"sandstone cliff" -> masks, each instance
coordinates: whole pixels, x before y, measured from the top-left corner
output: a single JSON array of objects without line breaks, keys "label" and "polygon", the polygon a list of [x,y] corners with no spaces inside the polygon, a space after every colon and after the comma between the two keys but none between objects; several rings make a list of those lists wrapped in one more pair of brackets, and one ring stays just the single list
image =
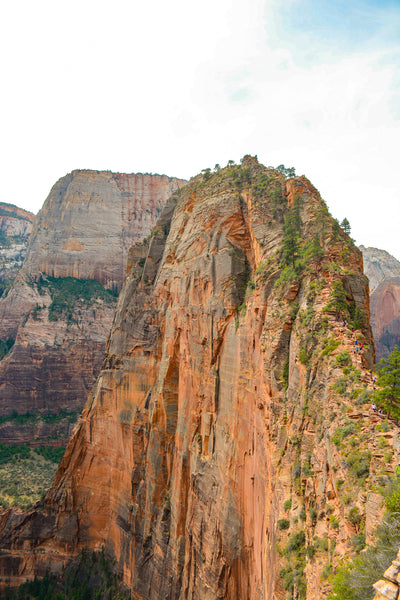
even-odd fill
[{"label": "sandstone cliff", "polygon": [[245,156],[242,165],[197,177],[170,198],[149,241],[133,247],[128,260],[129,272],[120,296],[102,370],[92,391],[41,510],[23,516],[8,510],[0,522],[0,574],[14,583],[50,568],[55,572],[83,547],[104,548],[117,559],[118,567],[136,600],[214,600],[306,598],[316,600],[327,596],[326,570],[354,550],[352,539],[358,533],[348,513],[352,507],[358,511],[369,536],[382,513],[380,497],[370,491],[383,472],[390,473],[399,457],[400,439],[395,427],[383,439],[391,458],[383,457],[378,424],[380,417],[369,412],[370,371],[375,358],[369,322],[368,282],[362,271],[362,255],[331,218],[319,194],[305,177],[289,179]]},{"label": "sandstone cliff", "polygon": [[[12,350],[0,363],[0,407],[2,415],[10,415],[10,420],[0,423],[0,441],[13,442],[63,444],[69,437],[72,427],[99,372],[116,304],[116,295],[124,279],[129,245],[149,235],[168,196],[185,182],[165,176],[88,171],[75,171],[57,181],[35,221],[28,253],[21,272],[6,296],[0,299],[0,338],[16,340]],[[60,419],[49,426],[39,415],[60,414]],[[30,413],[23,423],[15,415]]]},{"label": "sandstone cliff", "polygon": [[22,265],[25,258],[34,218],[34,214],[9,204],[0,202],[0,288],[1,294],[9,287]]},{"label": "sandstone cliff", "polygon": [[393,349],[394,345],[400,346],[400,263],[386,251],[360,246],[364,260],[364,270],[370,281],[371,305],[371,323],[374,335],[376,354],[378,360],[386,355]]}]

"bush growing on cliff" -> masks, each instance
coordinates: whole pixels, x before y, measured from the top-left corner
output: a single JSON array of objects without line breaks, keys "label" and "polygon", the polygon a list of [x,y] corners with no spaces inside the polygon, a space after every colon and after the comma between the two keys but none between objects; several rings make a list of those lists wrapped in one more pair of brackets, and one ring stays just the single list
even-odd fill
[{"label": "bush growing on cliff", "polygon": [[377,371],[379,375],[378,382],[379,389],[374,392],[374,398],[377,405],[382,407],[390,415],[396,418],[400,418],[400,351],[396,345],[387,358],[383,358],[379,363],[377,367]]},{"label": "bush growing on cliff", "polygon": [[[329,596],[330,600],[372,600],[375,592],[372,586],[383,574],[397,554],[400,543],[400,513],[388,511],[383,520],[375,530],[375,542],[352,561],[346,563],[337,569],[331,579],[333,593]],[[359,534],[352,538],[352,544],[358,552],[365,544],[365,534]]]},{"label": "bush growing on cliff", "polygon": [[291,522],[287,519],[279,519],[277,523],[278,527],[278,529],[282,530],[286,530],[289,529],[290,523]]},{"label": "bush growing on cliff", "polygon": [[340,366],[344,367],[345,366],[351,365],[352,362],[350,353],[346,350],[343,350],[345,351],[339,353],[336,357],[336,363]]},{"label": "bush growing on cliff", "polygon": [[66,317],[71,321],[78,302],[86,306],[90,306],[97,300],[101,300],[108,304],[114,304],[116,300],[117,290],[109,290],[102,286],[98,281],[91,279],[79,279],[71,277],[61,277],[59,278],[50,276],[44,277],[42,275],[36,283],[39,294],[48,291],[52,299],[49,309],[49,321],[55,321],[62,317]]},{"label": "bush growing on cliff", "polygon": [[333,282],[332,285],[330,299],[324,310],[326,311],[335,310],[337,314],[342,313],[348,309],[346,292],[345,292],[342,281],[338,280]]},{"label": "bush growing on cliff", "polygon": [[13,337],[9,336],[7,339],[3,340],[0,339],[0,360],[2,360],[8,353],[14,344],[15,340]]}]

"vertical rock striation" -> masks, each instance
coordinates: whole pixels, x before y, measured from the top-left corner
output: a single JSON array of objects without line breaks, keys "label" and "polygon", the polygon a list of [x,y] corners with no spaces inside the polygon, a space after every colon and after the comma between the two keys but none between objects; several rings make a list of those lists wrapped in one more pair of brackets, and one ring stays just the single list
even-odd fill
[{"label": "vertical rock striation", "polygon": [[[3,415],[31,413],[25,423],[13,419],[0,423],[0,441],[29,443],[34,442],[65,443],[90,389],[98,375],[117,300],[106,290],[120,291],[125,274],[128,249],[133,243],[149,235],[167,198],[186,182],[165,176],[88,171],[73,171],[55,184],[35,221],[28,253],[21,272],[6,296],[0,299],[0,338],[4,340],[10,337],[16,340],[12,350],[0,363],[0,408]],[[65,418],[51,427],[40,416],[65,414]],[[84,285],[84,280],[93,280],[101,283],[97,287],[88,283]]]},{"label": "vertical rock striation", "polygon": [[[336,547],[333,562],[349,552],[347,544],[352,527],[341,495],[345,487],[365,515],[362,499],[375,475],[371,468],[369,482],[354,475],[341,447],[331,440],[342,419],[355,418],[362,433],[370,428],[369,411],[353,410],[354,399],[371,385],[369,370],[375,360],[369,323],[368,282],[362,271],[362,254],[335,224],[316,190],[305,177],[286,179],[276,171],[259,165],[256,159],[245,157],[241,165],[197,177],[169,199],[149,241],[133,246],[128,259],[129,271],[120,295],[103,366],[44,503],[44,514],[38,511],[22,517],[10,511],[0,520],[0,566],[3,577],[26,578],[58,567],[83,547],[106,550],[113,555],[135,600],[284,599],[289,585],[293,597],[315,599],[326,597],[327,587],[322,578],[323,558],[304,554],[317,535]],[[347,381],[349,395],[341,393],[335,385],[343,376],[342,361],[354,376]],[[362,313],[363,326],[355,335],[341,321]],[[373,435],[360,436],[358,452],[373,448]],[[363,346],[360,352],[353,352],[354,335]],[[298,549],[300,565],[293,569]]]},{"label": "vertical rock striation", "polygon": [[391,351],[395,345],[400,346],[400,263],[386,251],[360,246],[364,260],[364,270],[370,281],[371,305],[371,324],[373,329],[377,359],[381,359]]},{"label": "vertical rock striation", "polygon": [[9,287],[22,265],[25,258],[34,218],[33,214],[29,212],[10,204],[0,202],[0,285],[1,295]]}]

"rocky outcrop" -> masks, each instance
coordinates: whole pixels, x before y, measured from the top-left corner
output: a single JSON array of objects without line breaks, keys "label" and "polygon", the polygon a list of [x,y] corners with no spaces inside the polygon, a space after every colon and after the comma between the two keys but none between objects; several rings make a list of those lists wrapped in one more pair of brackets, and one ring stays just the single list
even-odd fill
[{"label": "rocky outcrop", "polygon": [[[319,194],[305,177],[288,179],[246,156],[241,165],[197,177],[170,198],[149,241],[133,247],[128,260],[129,272],[119,299],[103,366],[42,508],[23,516],[9,510],[0,521],[0,574],[14,583],[49,569],[56,571],[83,547],[104,549],[114,557],[134,600],[209,600],[266,599],[292,597],[315,600],[328,596],[324,570],[351,552],[350,539],[357,531],[348,514],[354,506],[366,520],[366,496],[382,469],[393,469],[391,461],[383,462],[375,427],[377,419],[359,399],[369,395],[374,354],[369,319],[368,281],[362,272],[362,255],[331,218]],[[354,332],[344,324],[358,314],[366,315],[361,328]],[[355,338],[362,350],[353,351]]]},{"label": "rocky outcrop", "polygon": [[10,204],[0,202],[0,288],[2,293],[9,287],[22,265],[25,258],[34,218],[33,214],[29,212]]},{"label": "rocky outcrop", "polygon": [[[74,171],[55,183],[35,222],[28,253],[22,269],[8,294],[0,300],[0,338],[15,340],[12,350],[0,363],[0,407],[2,415],[9,415],[9,420],[0,424],[0,442],[46,443],[67,442],[71,429],[71,420],[75,421],[99,372],[116,304],[116,296],[125,276],[128,247],[149,235],[168,196],[182,185],[183,181],[165,176],[88,171]],[[58,415],[61,419],[50,428],[47,422],[38,420],[39,415]],[[23,424],[18,415],[27,414],[27,418]],[[102,285],[94,286],[93,280]]]},{"label": "rocky outcrop", "polygon": [[374,600],[397,600],[400,592],[400,550],[397,557],[384,573],[384,579],[379,580],[373,587],[376,591],[374,598]]},{"label": "rocky outcrop", "polygon": [[394,345],[400,346],[400,263],[392,256],[385,251],[361,246],[364,260],[364,270],[370,281],[371,301],[371,324],[373,329],[377,359],[384,357],[393,349]]}]

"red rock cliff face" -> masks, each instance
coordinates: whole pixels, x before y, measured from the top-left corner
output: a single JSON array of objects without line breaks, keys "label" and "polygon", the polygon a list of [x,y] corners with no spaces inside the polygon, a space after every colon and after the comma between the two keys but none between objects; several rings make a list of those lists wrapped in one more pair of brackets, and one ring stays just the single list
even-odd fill
[{"label": "red rock cliff face", "polygon": [[[130,268],[118,305],[102,369],[44,503],[47,517],[34,512],[24,518],[7,513],[0,524],[3,576],[25,577],[58,566],[81,547],[105,548],[114,555],[135,599],[217,600],[285,598],[286,593],[278,573],[285,560],[277,553],[277,542],[283,545],[291,533],[302,531],[307,540],[328,531],[327,501],[333,505],[329,514],[343,515],[345,510],[338,491],[338,478],[348,477],[342,456],[330,439],[341,417],[332,423],[332,410],[352,404],[331,388],[343,373],[334,356],[347,349],[362,382],[370,384],[368,369],[374,361],[368,317],[368,285],[362,273],[362,255],[334,224],[317,192],[305,178],[287,180],[247,156],[241,167],[223,170],[209,179],[198,177],[170,199],[148,244],[133,247],[129,259]],[[323,562],[307,560],[301,577],[309,599],[327,595],[321,576]],[[283,232],[282,215],[291,215],[301,235],[305,268],[291,266],[297,251],[282,254],[282,240],[289,237],[289,218]],[[346,304],[365,310],[365,327],[356,335],[365,343],[362,352],[354,355],[352,334],[336,317],[348,316]],[[344,519],[329,534],[337,546],[338,558],[348,552],[349,523]],[[301,508],[315,508],[318,519],[298,520]],[[288,533],[279,532],[276,521],[287,514],[291,523]],[[338,309],[333,290],[342,289],[346,305]],[[282,507],[288,498],[292,508]],[[356,418],[365,426],[362,413]]]},{"label": "red rock cliff face", "polygon": [[[50,310],[52,299],[49,288],[39,289],[36,281],[42,276],[67,277],[96,280],[109,288],[120,289],[125,275],[128,249],[135,241],[140,240],[150,233],[167,198],[185,182],[167,176],[127,174],[90,171],[74,171],[58,181],[52,189],[35,222],[28,254],[21,272],[8,294],[0,300],[0,338],[5,339],[10,335],[16,339],[13,349],[0,363],[0,406],[2,414],[23,413],[57,414],[61,411],[78,414],[99,372],[115,308],[115,299],[102,300],[96,299],[88,303],[78,299],[69,309],[51,319]],[[32,442],[57,437],[57,443],[67,442],[71,428],[69,420],[52,430],[42,422],[33,421],[23,426],[12,421],[0,424],[0,440],[10,442]]]}]

